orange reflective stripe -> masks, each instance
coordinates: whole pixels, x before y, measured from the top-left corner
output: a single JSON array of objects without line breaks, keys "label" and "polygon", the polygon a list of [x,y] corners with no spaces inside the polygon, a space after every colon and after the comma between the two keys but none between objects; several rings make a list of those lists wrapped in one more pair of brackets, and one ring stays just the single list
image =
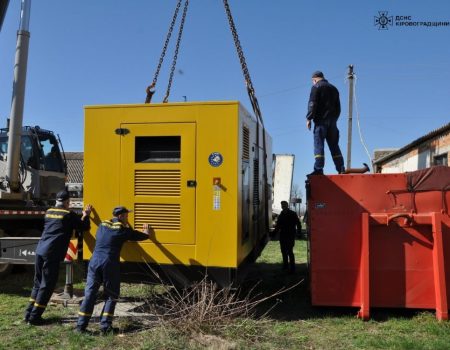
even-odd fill
[{"label": "orange reflective stripe", "polygon": [[34,306],[40,308],[44,308],[45,310],[46,306],[47,305],[42,305],[37,303],[34,303]]}]

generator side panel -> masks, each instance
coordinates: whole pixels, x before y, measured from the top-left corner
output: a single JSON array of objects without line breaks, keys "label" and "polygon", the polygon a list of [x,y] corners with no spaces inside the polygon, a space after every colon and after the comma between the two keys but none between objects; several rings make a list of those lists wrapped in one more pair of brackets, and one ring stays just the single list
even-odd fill
[{"label": "generator side panel", "polygon": [[[268,238],[267,222],[270,228],[272,217],[271,210],[272,204],[271,200],[272,166],[272,144],[270,135],[265,131],[266,145],[266,157],[267,184],[264,181],[264,167],[262,163],[265,159],[262,140],[263,140],[263,132],[261,126],[259,129],[259,148],[257,145],[257,132],[258,132],[256,119],[252,116],[240,105],[239,114],[239,123],[238,184],[238,203],[237,214],[238,218],[237,222],[238,238],[238,263],[240,264],[251,254],[257,254],[252,258],[256,258]],[[267,185],[267,193],[265,187]]]}]

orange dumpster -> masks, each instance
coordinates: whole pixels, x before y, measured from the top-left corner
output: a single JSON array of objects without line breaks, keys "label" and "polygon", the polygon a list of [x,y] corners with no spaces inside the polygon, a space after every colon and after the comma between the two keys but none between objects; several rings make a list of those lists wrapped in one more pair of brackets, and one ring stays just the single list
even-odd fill
[{"label": "orange dumpster", "polygon": [[435,309],[437,320],[448,320],[448,309],[450,274],[450,168],[441,166],[404,174],[392,174],[312,176],[307,183],[309,243],[309,264],[312,304],[327,306],[346,306],[359,307],[358,317],[366,320],[370,317],[370,307],[383,307]]}]

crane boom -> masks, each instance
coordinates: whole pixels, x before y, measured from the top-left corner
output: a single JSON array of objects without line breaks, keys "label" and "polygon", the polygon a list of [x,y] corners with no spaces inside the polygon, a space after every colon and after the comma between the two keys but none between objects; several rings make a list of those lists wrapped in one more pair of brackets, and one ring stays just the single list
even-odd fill
[{"label": "crane boom", "polygon": [[22,0],[21,14],[19,30],[17,34],[16,52],[14,70],[14,75],[13,92],[10,119],[8,146],[7,171],[6,174],[11,192],[18,192],[20,189],[19,172],[20,156],[20,146],[22,130],[24,106],[27,69],[29,40],[30,36],[29,27],[31,4],[31,0]]}]

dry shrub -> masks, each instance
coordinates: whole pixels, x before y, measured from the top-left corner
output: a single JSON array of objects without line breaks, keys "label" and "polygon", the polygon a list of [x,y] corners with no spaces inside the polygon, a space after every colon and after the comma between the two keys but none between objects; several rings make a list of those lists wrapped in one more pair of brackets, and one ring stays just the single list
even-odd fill
[{"label": "dry shrub", "polygon": [[[265,296],[255,293],[257,284],[250,290],[245,292],[240,289],[233,289],[229,287],[220,287],[206,276],[201,280],[181,290],[160,282],[163,289],[162,293],[152,295],[145,300],[146,308],[156,322],[161,326],[177,330],[185,334],[205,333],[210,334],[221,334],[227,326],[231,324],[233,320],[251,318],[264,318],[267,314],[278,302],[277,296],[298,286],[303,280],[288,288],[284,287],[269,296]],[[275,301],[263,315],[256,316],[256,310],[257,306],[271,299]]]}]

